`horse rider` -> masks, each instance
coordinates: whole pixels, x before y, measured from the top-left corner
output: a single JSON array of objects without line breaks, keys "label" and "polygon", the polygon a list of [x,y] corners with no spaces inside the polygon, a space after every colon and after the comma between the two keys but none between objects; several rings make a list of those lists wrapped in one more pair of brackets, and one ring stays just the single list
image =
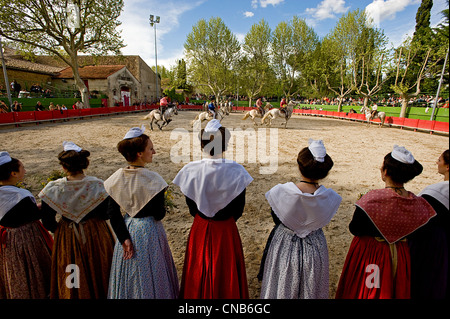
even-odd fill
[{"label": "horse rider", "polygon": [[264,116],[265,111],[264,110],[262,106],[262,101],[260,97],[256,102],[256,106],[261,114],[261,116]]},{"label": "horse rider", "polygon": [[213,117],[213,119],[216,119],[215,105],[213,100],[211,100],[208,106],[208,111],[212,113]]},{"label": "horse rider", "polygon": [[377,108],[378,108],[377,104],[374,104],[372,107],[370,119],[376,118],[375,117],[377,114],[378,113]]},{"label": "horse rider", "polygon": [[168,104],[167,95],[164,95],[162,99],[161,97],[160,104],[160,109],[159,107],[161,114],[162,118],[165,122],[166,120],[164,116],[164,114],[167,108]]},{"label": "horse rider", "polygon": [[284,113],[285,115],[286,120],[288,120],[288,116],[287,103],[285,98],[282,98],[281,102],[280,103],[280,112]]}]

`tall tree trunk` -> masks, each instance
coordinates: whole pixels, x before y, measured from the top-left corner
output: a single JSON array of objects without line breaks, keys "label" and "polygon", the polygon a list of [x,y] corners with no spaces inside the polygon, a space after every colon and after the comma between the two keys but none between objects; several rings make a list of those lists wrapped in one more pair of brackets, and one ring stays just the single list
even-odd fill
[{"label": "tall tree trunk", "polygon": [[82,102],[83,102],[85,108],[90,108],[89,93],[86,86],[84,82],[81,78],[79,74],[79,70],[78,63],[76,55],[71,61],[73,61],[72,65],[71,66],[73,73],[75,83],[80,92]]},{"label": "tall tree trunk", "polygon": [[406,117],[406,113],[408,106],[408,99],[409,95],[407,94],[400,94],[401,98],[402,98],[402,102],[401,109],[399,117],[401,118],[405,118]]}]

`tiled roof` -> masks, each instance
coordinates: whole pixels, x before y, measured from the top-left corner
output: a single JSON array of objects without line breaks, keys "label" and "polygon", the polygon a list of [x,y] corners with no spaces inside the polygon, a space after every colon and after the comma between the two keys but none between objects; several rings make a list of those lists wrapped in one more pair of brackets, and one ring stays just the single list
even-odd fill
[{"label": "tiled roof", "polygon": [[[111,75],[124,68],[126,65],[99,65],[97,66],[86,66],[79,68],[79,74],[82,79],[106,79]],[[73,73],[71,68],[67,67],[59,72],[54,78],[65,79],[69,79],[73,78]]]},{"label": "tiled roof", "polygon": [[[43,64],[35,63],[26,60],[15,58],[9,57],[5,57],[5,63],[7,67],[8,68],[26,71],[40,73],[53,75],[61,71],[63,69],[60,67],[56,67]],[[0,64],[1,66],[1,62],[0,60]]]}]

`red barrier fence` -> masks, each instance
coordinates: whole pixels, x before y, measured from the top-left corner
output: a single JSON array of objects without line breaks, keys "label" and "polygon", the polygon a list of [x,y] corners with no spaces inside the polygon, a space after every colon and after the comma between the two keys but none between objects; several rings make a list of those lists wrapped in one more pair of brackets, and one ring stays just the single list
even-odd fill
[{"label": "red barrier fence", "polygon": [[[134,112],[138,111],[151,110],[159,107],[155,104],[150,105],[134,106],[105,107],[74,110],[73,109],[60,111],[32,111],[20,112],[0,113],[0,125],[19,125],[23,123],[38,123],[47,121],[68,120],[76,118],[80,118],[113,114]],[[449,122],[444,122],[394,117],[387,117],[385,121],[385,125],[403,128],[408,128],[416,130],[422,130],[431,132],[449,133]],[[305,115],[319,116],[360,121],[365,121],[365,114],[317,110],[310,109],[306,110],[300,109],[294,109],[294,114]],[[203,105],[178,105],[179,110],[192,110],[201,111]],[[233,107],[233,111],[247,111],[253,109],[249,107]],[[380,123],[379,119],[371,121],[375,123]]]},{"label": "red barrier fence", "polygon": [[[408,128],[416,130],[421,130],[428,131],[431,133],[435,132],[444,133],[449,133],[449,123],[447,122],[432,121],[428,120],[415,119],[392,117],[387,117],[385,120],[385,125],[402,128]],[[312,110],[294,109],[294,114],[304,115],[308,115],[329,117],[342,119],[346,119],[360,121],[366,121],[365,114],[338,112],[330,111]],[[379,124],[381,120],[377,119],[372,121],[374,123]]]}]

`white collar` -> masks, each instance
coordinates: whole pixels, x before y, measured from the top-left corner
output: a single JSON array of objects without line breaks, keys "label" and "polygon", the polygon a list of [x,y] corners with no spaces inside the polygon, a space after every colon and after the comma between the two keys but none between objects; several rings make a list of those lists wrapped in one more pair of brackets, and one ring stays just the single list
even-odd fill
[{"label": "white collar", "polygon": [[169,186],[162,177],[157,173],[144,168],[132,169],[121,168],[108,178],[104,183],[105,188],[108,193],[120,206],[126,213],[132,217],[138,214],[151,199],[163,190]]},{"label": "white collar", "polygon": [[427,186],[422,192],[420,192],[418,196],[426,195],[430,195],[431,196],[440,202],[448,209],[449,209],[449,181],[443,181],[438,183]]},{"label": "white collar", "polygon": [[53,209],[58,213],[71,220],[78,223],[88,214],[105,200],[108,196],[105,190],[102,180],[92,176],[87,176],[80,180],[73,180],[69,181],[66,177],[61,178],[57,180],[49,182],[43,190],[39,193],[39,197]]},{"label": "white collar", "polygon": [[179,186],[183,194],[195,202],[199,211],[208,217],[214,217],[217,212],[224,208],[246,188],[253,180],[253,179],[242,165],[230,160],[208,158],[202,160],[189,163],[181,169],[173,181],[173,183]]},{"label": "white collar", "polygon": [[13,186],[6,185],[0,187],[0,220],[16,205],[22,200],[27,197],[31,197],[32,201],[36,203],[36,201],[32,193],[25,189]]},{"label": "white collar", "polygon": [[283,224],[290,229],[295,232],[297,236],[304,238],[313,231],[320,229],[329,223],[337,211],[343,198],[333,190],[321,186],[316,190],[314,194],[303,193],[294,183],[289,182],[284,184],[279,184],[275,186],[265,194],[265,196],[274,212]]}]

